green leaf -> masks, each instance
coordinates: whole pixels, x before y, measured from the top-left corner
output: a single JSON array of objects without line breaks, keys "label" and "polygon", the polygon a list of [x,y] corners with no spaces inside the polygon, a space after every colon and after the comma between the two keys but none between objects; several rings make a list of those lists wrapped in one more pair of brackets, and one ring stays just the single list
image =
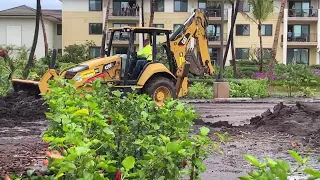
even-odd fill
[{"label": "green leaf", "polygon": [[210,129],[206,127],[201,127],[200,130],[201,135],[206,136],[210,131]]},{"label": "green leaf", "polygon": [[60,177],[64,176],[64,173],[60,173],[56,175],[55,178],[55,179],[59,179]]},{"label": "green leaf", "polygon": [[89,111],[86,109],[81,109],[77,111],[73,114],[76,116],[84,116],[89,115]]},{"label": "green leaf", "polygon": [[92,173],[85,171],[83,173],[83,178],[86,180],[93,180],[94,179],[94,175]]},{"label": "green leaf", "polygon": [[114,133],[110,128],[106,127],[103,129],[103,132],[107,134],[112,136],[113,137],[116,135]]},{"label": "green leaf", "polygon": [[320,178],[320,171],[316,171],[310,168],[305,168],[303,171],[317,178]]},{"label": "green leaf", "polygon": [[249,176],[242,176],[237,178],[241,179],[239,180],[251,180],[253,179]]},{"label": "green leaf", "polygon": [[301,155],[300,157],[298,153],[292,150],[289,150],[289,152],[295,159],[298,163],[302,163],[302,158]]},{"label": "green leaf", "polygon": [[254,157],[250,155],[244,155],[245,159],[246,159],[252,164],[257,167],[260,167],[261,165],[257,158]]},{"label": "green leaf", "polygon": [[127,157],[122,161],[122,165],[124,166],[127,171],[133,168],[135,164],[135,158],[133,156],[129,156]]},{"label": "green leaf", "polygon": [[32,176],[35,170],[36,169],[29,169],[31,170],[27,170],[27,174],[28,176]]},{"label": "green leaf", "polygon": [[179,143],[175,142],[169,142],[166,146],[168,151],[171,152],[177,152],[182,149],[181,145]]}]

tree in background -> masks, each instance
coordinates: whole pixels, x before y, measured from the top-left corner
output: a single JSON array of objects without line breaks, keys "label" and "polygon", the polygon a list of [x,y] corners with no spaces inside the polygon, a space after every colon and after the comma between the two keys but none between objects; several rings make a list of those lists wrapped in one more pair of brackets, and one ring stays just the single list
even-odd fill
[{"label": "tree in background", "polygon": [[263,51],[262,38],[262,34],[261,29],[262,31],[262,23],[270,18],[270,17],[273,13],[274,6],[273,5],[273,1],[271,0],[249,0],[249,2],[252,8],[251,12],[249,13],[242,12],[242,15],[248,19],[258,25],[258,33],[260,41],[259,43],[260,43],[259,67],[259,72],[262,72],[263,64]]},{"label": "tree in background", "polygon": [[49,49],[48,48],[48,44],[46,30],[45,25],[43,19],[43,12],[41,9],[40,13],[41,11],[41,17],[40,15],[41,22],[43,33],[44,42],[45,50],[45,56],[49,55],[48,54]]},{"label": "tree in background", "polygon": [[282,0],[281,2],[280,11],[279,13],[277,22],[275,32],[273,44],[272,48],[272,52],[271,59],[269,61],[267,76],[268,76],[268,82],[271,83],[273,75],[275,59],[277,53],[278,43],[279,36],[280,32],[280,29],[282,21],[284,14],[284,9],[286,5],[287,0]]},{"label": "tree in background", "polygon": [[107,28],[109,13],[111,1],[109,0],[107,2],[106,10],[105,19],[105,23],[103,33],[100,52],[100,57],[104,57],[105,55],[105,48],[107,37]]},{"label": "tree in background", "polygon": [[37,0],[36,18],[35,29],[34,37],[33,42],[29,56],[28,62],[27,63],[24,69],[23,76],[24,80],[25,79],[28,77],[30,70],[30,69],[33,65],[34,61],[34,56],[38,40],[39,30],[39,24],[41,12],[41,5],[40,0]]}]

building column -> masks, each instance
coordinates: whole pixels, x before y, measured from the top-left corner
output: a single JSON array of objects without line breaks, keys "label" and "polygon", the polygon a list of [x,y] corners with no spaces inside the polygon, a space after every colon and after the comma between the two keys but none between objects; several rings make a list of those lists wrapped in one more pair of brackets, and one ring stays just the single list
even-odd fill
[{"label": "building column", "polygon": [[318,9],[318,14],[317,29],[317,47],[316,54],[317,52],[316,57],[316,64],[320,64],[320,54],[319,56],[320,50],[320,21],[319,17],[320,9]]},{"label": "building column", "polygon": [[283,38],[282,36],[283,40],[283,64],[287,64],[287,41],[288,25],[288,9],[284,9],[284,13],[283,26]]},{"label": "building column", "polygon": [[[227,29],[227,35],[226,39],[227,41],[230,33],[231,25],[232,12],[232,8],[229,8],[228,11],[227,16],[228,14]],[[227,55],[226,66],[230,66],[230,60],[232,60],[232,53],[231,44],[230,44],[228,53]]]},{"label": "building column", "polygon": [[[140,51],[143,47],[143,37],[142,33],[139,33],[139,38],[138,36],[139,40],[139,49]],[[143,26],[142,25],[142,8],[139,8],[139,27]]]}]

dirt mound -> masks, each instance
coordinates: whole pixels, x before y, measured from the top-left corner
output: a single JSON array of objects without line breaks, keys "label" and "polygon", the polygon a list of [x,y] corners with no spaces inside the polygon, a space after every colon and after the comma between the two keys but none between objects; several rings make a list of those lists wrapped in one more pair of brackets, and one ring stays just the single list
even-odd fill
[{"label": "dirt mound", "polygon": [[262,114],[261,116],[255,117],[250,120],[250,125],[254,125],[259,129],[263,129],[273,133],[275,131],[287,133],[292,135],[311,138],[315,138],[320,137],[320,103],[312,103],[298,102],[293,106],[287,106],[282,103],[277,104],[273,109],[273,113],[269,109]]},{"label": "dirt mound", "polygon": [[35,96],[28,96],[28,94],[24,92],[15,92],[8,95],[9,96],[1,97],[0,100],[0,127],[10,127],[21,126],[22,121],[23,122],[32,122],[44,120],[45,118],[44,112],[46,111],[48,106],[44,104],[44,100],[40,98],[36,98]]}]

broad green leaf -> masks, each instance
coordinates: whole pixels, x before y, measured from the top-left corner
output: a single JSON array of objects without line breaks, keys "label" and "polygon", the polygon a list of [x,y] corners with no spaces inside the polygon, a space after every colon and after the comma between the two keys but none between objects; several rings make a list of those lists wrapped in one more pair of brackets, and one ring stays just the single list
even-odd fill
[{"label": "broad green leaf", "polygon": [[89,115],[89,111],[86,109],[81,109],[77,111],[73,114],[76,116],[84,116]]},{"label": "broad green leaf", "polygon": [[84,179],[87,180],[93,180],[94,178],[93,174],[89,172],[85,171],[84,170],[83,175]]},{"label": "broad green leaf", "polygon": [[127,157],[122,161],[122,165],[124,166],[127,171],[133,168],[135,164],[135,158],[133,156],[129,156]]},{"label": "broad green leaf", "polygon": [[56,175],[55,178],[55,179],[59,179],[60,177],[64,176],[64,173],[60,173]]},{"label": "broad green leaf", "polygon": [[267,161],[271,167],[273,167],[277,164],[274,160],[270,158],[266,158]]},{"label": "broad green leaf", "polygon": [[107,134],[112,136],[113,138],[115,136],[114,132],[108,127],[105,127],[103,130],[103,132]]},{"label": "broad green leaf", "polygon": [[302,163],[302,157],[296,152],[292,150],[289,150],[289,153],[294,157],[297,162]]},{"label": "broad green leaf", "polygon": [[315,177],[320,178],[320,171],[316,171],[310,168],[305,168],[303,171]]},{"label": "broad green leaf", "polygon": [[169,142],[166,146],[168,151],[171,152],[177,152],[183,148],[178,144],[180,143],[174,142]]},{"label": "broad green leaf", "polygon": [[206,136],[210,131],[210,129],[206,127],[201,127],[200,130],[201,135]]},{"label": "broad green leaf", "polygon": [[246,159],[252,164],[257,167],[260,167],[261,165],[259,161],[257,161],[259,160],[254,157],[250,155],[244,155],[245,159]]},{"label": "broad green leaf", "polygon": [[243,176],[241,177],[237,177],[241,180],[251,180],[253,179],[249,176]]},{"label": "broad green leaf", "polygon": [[32,176],[35,170],[36,169],[29,169],[31,170],[27,170],[27,174],[28,176]]}]

